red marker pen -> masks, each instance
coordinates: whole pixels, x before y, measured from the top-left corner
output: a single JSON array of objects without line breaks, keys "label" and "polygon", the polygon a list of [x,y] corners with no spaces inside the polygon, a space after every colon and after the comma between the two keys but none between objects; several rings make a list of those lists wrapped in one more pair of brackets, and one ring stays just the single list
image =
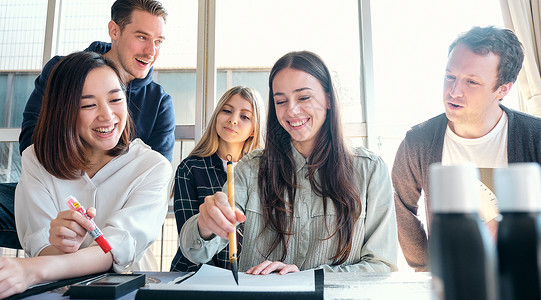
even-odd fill
[{"label": "red marker pen", "polygon": [[87,219],[91,221],[94,226],[94,230],[88,232],[93,238],[105,253],[109,252],[112,248],[104,237],[102,233],[91,218],[88,216],[84,207],[80,205],[76,198],[71,195],[66,198],[68,206],[73,210],[77,211],[87,218]]}]

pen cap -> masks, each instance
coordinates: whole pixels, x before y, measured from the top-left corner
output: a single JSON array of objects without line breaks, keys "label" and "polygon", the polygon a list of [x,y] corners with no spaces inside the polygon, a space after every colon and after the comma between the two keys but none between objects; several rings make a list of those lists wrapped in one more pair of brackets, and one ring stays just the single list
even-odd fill
[{"label": "pen cap", "polygon": [[518,163],[511,164],[506,168],[495,169],[493,175],[494,186],[499,208],[501,212],[541,212],[541,169],[538,163]]},{"label": "pen cap", "polygon": [[65,199],[65,200],[68,205],[71,209],[77,210],[79,207],[80,206],[78,202],[74,196],[70,195]]},{"label": "pen cap", "polygon": [[106,253],[113,249],[112,248],[108,242],[104,237],[103,234],[95,239],[96,242],[101,248],[104,252],[105,253]]},{"label": "pen cap", "polygon": [[429,179],[431,198],[431,209],[433,213],[474,213],[479,211],[480,205],[479,170],[472,164],[465,164],[449,166],[445,166],[440,163],[430,165]]}]

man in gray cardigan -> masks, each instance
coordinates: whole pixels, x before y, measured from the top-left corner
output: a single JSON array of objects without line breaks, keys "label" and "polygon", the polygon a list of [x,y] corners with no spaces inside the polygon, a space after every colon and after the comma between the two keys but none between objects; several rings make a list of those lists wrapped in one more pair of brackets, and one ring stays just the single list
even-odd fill
[{"label": "man in gray cardigan", "polygon": [[[429,270],[427,245],[430,234],[430,191],[428,185],[428,172],[430,164],[438,162],[445,164],[456,164],[464,162],[472,162],[482,170],[504,167],[509,163],[522,162],[541,162],[541,119],[506,108],[500,102],[509,91],[515,81],[522,66],[524,56],[522,46],[513,32],[507,29],[491,27],[482,28],[476,27],[458,37],[449,48],[449,56],[444,78],[443,101],[446,112],[415,126],[408,131],[397,152],[392,172],[392,179],[394,188],[399,240],[404,255],[409,265],[417,271],[425,271]],[[491,212],[490,208],[492,201],[488,201],[487,209],[481,214],[494,237],[497,229],[497,223],[494,218],[498,213],[496,204]],[[422,193],[424,192],[427,232],[418,216],[418,205]],[[481,182],[481,190],[491,192]]]}]

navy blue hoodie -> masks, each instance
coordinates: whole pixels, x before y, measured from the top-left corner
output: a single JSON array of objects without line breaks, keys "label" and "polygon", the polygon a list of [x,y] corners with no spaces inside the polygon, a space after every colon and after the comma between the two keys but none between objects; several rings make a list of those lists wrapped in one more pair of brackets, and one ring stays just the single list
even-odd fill
[{"label": "navy blue hoodie", "polygon": [[[127,84],[127,98],[128,108],[132,117],[135,129],[135,137],[139,138],[154,150],[159,152],[171,162],[175,136],[174,138],[175,123],[174,108],[171,96],[165,92],[161,86],[152,80],[153,66],[145,78],[141,79],[136,78]],[[32,138],[33,133],[42,104],[42,99],[48,78],[54,66],[59,61],[64,57],[56,56],[47,62],[42,71],[35,81],[35,88],[29,98],[24,111],[21,133],[19,137],[19,142],[20,154],[33,143]],[[94,42],[84,51],[92,51],[103,54],[111,49],[111,44],[103,42]]]}]

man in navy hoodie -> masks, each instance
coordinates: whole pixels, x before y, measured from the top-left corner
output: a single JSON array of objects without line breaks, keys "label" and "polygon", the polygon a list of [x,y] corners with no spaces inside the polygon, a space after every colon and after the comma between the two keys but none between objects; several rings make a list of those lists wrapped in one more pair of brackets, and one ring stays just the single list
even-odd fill
[{"label": "man in navy hoodie", "polygon": [[[92,51],[102,54],[116,63],[121,72],[127,88],[126,94],[130,113],[135,127],[135,136],[142,140],[154,150],[159,152],[171,161],[175,137],[174,138],[175,120],[173,103],[171,96],[165,92],[161,86],[152,80],[153,65],[160,53],[160,46],[164,40],[163,31],[167,14],[161,3],[155,0],[116,0],[111,8],[111,20],[107,26],[112,43],[94,42],[84,51]],[[41,107],[44,92],[49,75],[56,64],[61,60],[63,56],[56,56],[47,62],[42,71],[35,81],[35,87],[25,107],[19,143],[20,153],[33,143],[32,137]],[[15,183],[0,184],[0,245],[12,248],[21,248],[16,233],[13,211]]]},{"label": "man in navy hoodie", "polygon": [[[116,63],[123,74],[125,84],[129,111],[135,125],[135,135],[147,144],[171,161],[174,142],[174,134],[175,124],[174,109],[171,96],[166,93],[161,86],[152,80],[153,70],[152,66],[159,55],[161,43],[165,40],[162,32],[167,14],[159,2],[152,0],[139,1],[133,0],[118,0],[112,5],[111,12],[112,19],[108,26],[112,43],[94,42],[84,51],[92,51],[102,54]],[[42,98],[50,72],[62,56],[54,56],[45,66],[35,82],[35,88],[27,102],[23,116],[22,128],[19,140],[20,153],[32,144],[32,135],[41,108]]]}]

